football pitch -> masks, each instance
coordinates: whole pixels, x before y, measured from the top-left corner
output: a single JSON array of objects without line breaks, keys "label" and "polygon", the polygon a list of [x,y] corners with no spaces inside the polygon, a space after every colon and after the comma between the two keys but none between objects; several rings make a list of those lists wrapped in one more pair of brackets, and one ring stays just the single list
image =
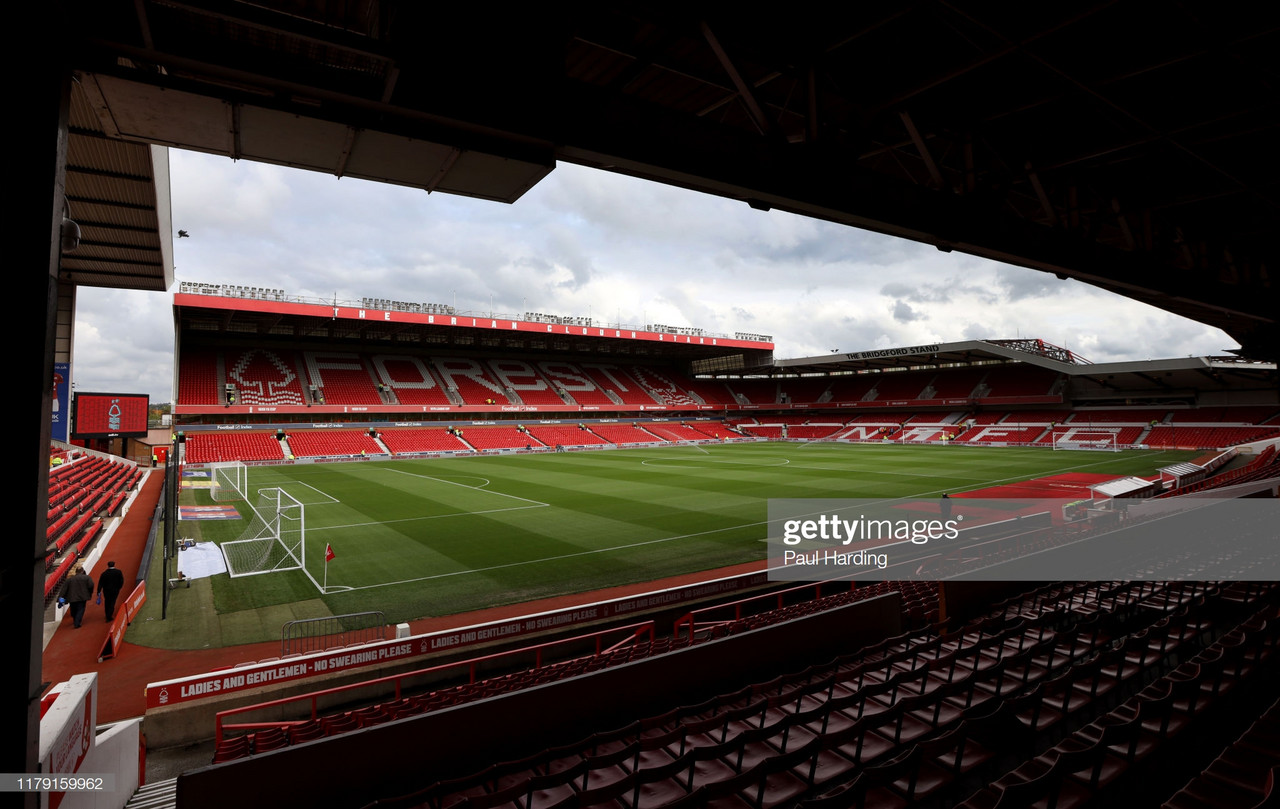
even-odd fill
[{"label": "football pitch", "polygon": [[[1192,452],[1154,451],[1101,452],[921,445],[839,444],[817,442],[736,444],[421,460],[371,461],[248,468],[248,490],[279,487],[305,505],[305,568],[232,579],[224,573],[175,592],[164,628],[154,619],[131,631],[130,641],[172,648],[195,648],[278,639],[280,623],[292,619],[381,609],[391,622],[460,612],[671,576],[764,559],[767,505],[770,498],[880,498],[929,497],[1068,472],[1150,475],[1158,468],[1196,455]],[[180,522],[179,536],[221,542],[241,537],[246,520]],[[184,491],[183,504],[209,504],[208,491]],[[249,503],[233,502],[241,516],[251,516]],[[325,572],[325,546],[336,554]]]}]

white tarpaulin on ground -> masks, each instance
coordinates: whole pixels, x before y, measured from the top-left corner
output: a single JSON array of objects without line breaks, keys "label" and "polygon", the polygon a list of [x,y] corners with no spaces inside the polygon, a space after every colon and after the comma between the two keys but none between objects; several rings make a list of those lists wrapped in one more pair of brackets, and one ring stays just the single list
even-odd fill
[{"label": "white tarpaulin on ground", "polygon": [[218,545],[212,542],[200,542],[191,547],[181,547],[178,558],[178,570],[188,579],[204,578],[227,572],[225,559]]}]

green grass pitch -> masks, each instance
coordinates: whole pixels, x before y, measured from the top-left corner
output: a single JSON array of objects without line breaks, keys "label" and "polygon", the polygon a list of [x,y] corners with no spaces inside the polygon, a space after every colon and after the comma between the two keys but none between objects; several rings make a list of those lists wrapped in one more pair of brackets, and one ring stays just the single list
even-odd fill
[{"label": "green grass pitch", "polygon": [[[169,648],[194,648],[278,639],[280,623],[293,619],[380,609],[394,622],[607,587],[763,559],[767,501],[771,498],[892,498],[937,495],[1066,472],[1144,474],[1196,454],[1187,451],[1057,452],[1046,449],[813,443],[756,443],[530,455],[250,467],[249,489],[279,486],[306,505],[306,569],[233,579],[223,574],[174,592],[167,621],[158,622],[158,597],[131,632],[130,641]],[[239,537],[246,524],[239,522],[183,522],[178,534],[219,542]],[[329,592],[321,593],[315,582],[325,582],[324,548],[331,544],[337,556],[328,569]],[[208,493],[187,491],[183,503],[208,502]]]}]

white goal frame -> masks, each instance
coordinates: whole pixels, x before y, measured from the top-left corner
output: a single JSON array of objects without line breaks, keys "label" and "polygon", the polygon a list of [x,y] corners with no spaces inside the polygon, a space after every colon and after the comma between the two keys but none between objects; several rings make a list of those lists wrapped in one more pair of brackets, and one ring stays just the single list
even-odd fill
[{"label": "white goal frame", "polygon": [[211,499],[215,502],[223,502],[237,500],[249,501],[248,474],[248,467],[240,461],[218,463],[210,464],[212,487],[210,491]]},{"label": "white goal frame", "polygon": [[[1056,427],[1051,430],[1051,442],[1053,450],[1082,450],[1119,452],[1121,448],[1118,444],[1118,435],[1122,427],[1078,427]],[[1086,439],[1077,439],[1070,437],[1078,433],[1087,433],[1098,436]]]},{"label": "white goal frame", "polygon": [[224,542],[220,546],[231,578],[305,568],[305,505],[279,487],[259,490],[257,504],[248,504],[254,515],[250,526],[240,539]]}]

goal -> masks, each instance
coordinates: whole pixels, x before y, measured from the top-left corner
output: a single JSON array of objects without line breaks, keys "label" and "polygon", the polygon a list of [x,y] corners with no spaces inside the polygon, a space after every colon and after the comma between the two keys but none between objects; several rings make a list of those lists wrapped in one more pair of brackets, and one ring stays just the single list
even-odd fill
[{"label": "goal", "polygon": [[1116,438],[1121,428],[1055,428],[1051,434],[1053,450],[1086,450],[1119,452],[1120,448]]},{"label": "goal", "polygon": [[249,501],[248,491],[247,468],[244,463],[237,461],[210,464],[210,469],[212,473],[212,488],[210,492],[211,499],[216,502],[223,502],[237,500]]},{"label": "goal", "polygon": [[288,570],[305,569],[305,509],[303,504],[280,488],[261,489],[256,503],[250,506],[254,515],[250,526],[239,539],[222,543],[221,547],[231,578]]}]

